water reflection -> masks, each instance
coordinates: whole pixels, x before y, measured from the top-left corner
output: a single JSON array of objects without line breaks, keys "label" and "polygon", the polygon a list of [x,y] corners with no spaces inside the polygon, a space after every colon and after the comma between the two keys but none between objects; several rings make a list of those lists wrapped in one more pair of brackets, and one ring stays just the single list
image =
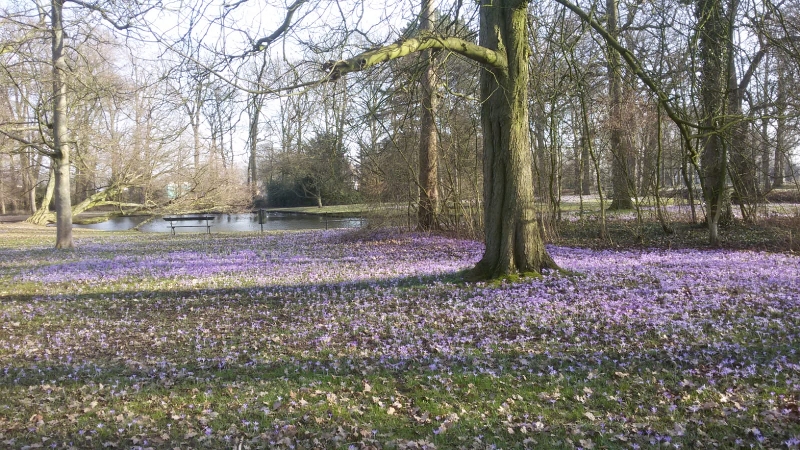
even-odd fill
[{"label": "water reflection", "polygon": [[[338,228],[354,228],[362,226],[363,222],[361,218],[336,218],[317,215],[307,215],[287,213],[269,212],[266,217],[263,226],[263,231],[276,230],[296,230]],[[141,224],[140,231],[147,232],[170,232],[169,223],[158,217],[145,223],[152,216],[129,216],[125,217],[116,217],[101,223],[81,225],[76,224],[75,227],[85,228],[106,231],[120,231],[129,230]],[[242,213],[240,214],[202,214],[215,217],[211,223],[211,232],[229,232],[260,231],[262,227],[257,213]],[[181,223],[181,225],[198,225],[198,228],[177,228],[176,232],[205,232],[205,221],[190,221]]]}]

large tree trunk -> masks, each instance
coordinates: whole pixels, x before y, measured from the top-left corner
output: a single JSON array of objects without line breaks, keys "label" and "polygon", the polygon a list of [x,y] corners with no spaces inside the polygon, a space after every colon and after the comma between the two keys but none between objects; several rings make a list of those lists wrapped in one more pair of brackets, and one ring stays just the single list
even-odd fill
[{"label": "large tree trunk", "polygon": [[54,144],[52,161],[54,169],[55,188],[56,224],[56,248],[73,248],[71,199],[69,146],[67,142],[68,129],[66,119],[67,106],[66,95],[66,86],[64,79],[67,69],[66,59],[63,53],[64,45],[64,39],[62,15],[63,7],[63,0],[52,0],[51,4],[52,10],[52,52],[53,74],[53,144]]},{"label": "large tree trunk", "polygon": [[696,11],[699,27],[698,32],[701,70],[700,89],[701,116],[699,121],[703,134],[700,147],[702,148],[701,162],[703,175],[702,180],[703,194],[707,209],[706,218],[709,231],[709,240],[712,245],[719,245],[719,225],[722,218],[730,215],[730,200],[726,192],[727,162],[727,144],[723,135],[726,119],[726,92],[728,85],[728,79],[725,75],[728,69],[728,27],[722,0],[698,0]]},{"label": "large tree trunk", "polygon": [[506,53],[508,68],[504,70],[488,68],[482,72],[481,85],[484,164],[484,187],[485,253],[471,273],[475,278],[490,278],[512,273],[540,273],[543,268],[556,268],[555,263],[547,253],[540,235],[535,212],[530,144],[528,128],[528,61],[530,54],[527,32],[527,2],[508,0],[484,0],[481,11],[481,46]]},{"label": "large tree trunk", "polygon": [[[438,142],[435,122],[438,106],[438,101],[436,91],[437,78],[434,57],[434,50],[427,50],[421,53],[424,64],[424,72],[421,78],[422,95],[421,102],[422,112],[420,126],[420,142],[418,154],[419,174],[419,194],[418,225],[421,230],[429,230],[438,228]],[[419,19],[421,32],[431,32],[433,9],[431,0],[423,0]]]},{"label": "large tree trunk", "polygon": [[[629,147],[626,142],[622,114],[622,69],[619,52],[609,47],[607,67],[609,83],[610,135],[610,147],[612,160],[613,196],[610,209],[620,210],[633,208],[630,189],[632,169],[629,165],[630,157]],[[616,39],[618,38],[618,5],[617,0],[607,0],[607,27],[609,34]]]}]

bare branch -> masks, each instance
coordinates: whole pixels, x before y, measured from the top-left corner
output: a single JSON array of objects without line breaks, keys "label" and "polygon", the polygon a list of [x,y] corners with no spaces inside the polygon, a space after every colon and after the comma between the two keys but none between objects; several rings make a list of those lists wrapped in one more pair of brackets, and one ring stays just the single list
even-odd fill
[{"label": "bare branch", "polygon": [[0,128],[0,133],[8,138],[18,142],[28,147],[32,148],[41,153],[45,155],[50,157],[55,156],[55,152],[48,147],[47,146],[30,141],[21,136],[14,134]]},{"label": "bare branch", "polygon": [[273,42],[284,34],[289,29],[294,13],[308,0],[296,0],[293,4],[289,6],[283,23],[270,35],[257,40],[253,45],[254,51],[263,51]]},{"label": "bare branch", "polygon": [[655,94],[668,116],[678,125],[682,127],[687,127],[698,128],[697,124],[688,121],[672,107],[670,99],[668,95],[650,75],[646,73],[639,61],[633,53],[622,45],[594,18],[594,16],[584,11],[579,7],[568,0],[557,0],[555,1],[570,10],[591,27],[604,39],[607,44],[621,55],[635,75]]},{"label": "bare branch", "polygon": [[[132,22],[130,21],[132,17],[127,17],[125,22],[120,22],[111,16],[111,13],[108,9],[104,8],[97,3],[92,3],[80,0],[65,0],[97,13],[114,28],[121,31],[127,30],[133,26]],[[135,15],[137,16],[141,15],[153,8],[153,6],[144,11]]]}]

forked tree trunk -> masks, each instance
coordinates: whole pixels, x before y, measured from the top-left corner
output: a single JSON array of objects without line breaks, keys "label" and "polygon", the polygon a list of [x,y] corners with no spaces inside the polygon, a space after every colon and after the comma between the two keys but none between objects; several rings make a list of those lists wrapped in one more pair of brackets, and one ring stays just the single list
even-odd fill
[{"label": "forked tree trunk", "polygon": [[513,273],[540,273],[543,268],[557,268],[546,251],[539,230],[535,212],[530,144],[528,128],[528,62],[530,55],[527,30],[527,2],[508,0],[483,1],[481,13],[481,46],[506,53],[508,65],[506,70],[487,68],[482,72],[481,84],[484,167],[484,191],[485,253],[471,273],[474,278],[490,278]]}]

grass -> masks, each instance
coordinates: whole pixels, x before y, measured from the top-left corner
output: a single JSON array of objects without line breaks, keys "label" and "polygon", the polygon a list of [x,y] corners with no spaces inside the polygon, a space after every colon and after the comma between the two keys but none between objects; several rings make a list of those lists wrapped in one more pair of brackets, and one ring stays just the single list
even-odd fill
[{"label": "grass", "polygon": [[797,448],[800,441],[800,258],[791,254],[735,249],[634,249],[549,247],[557,263],[571,272],[488,283],[463,283],[456,275],[479,259],[482,247],[476,242],[414,233],[326,231],[255,234],[162,234],[77,232],[75,251],[52,250],[52,231],[18,225],[0,225],[0,446],[11,448],[652,448]]},{"label": "grass", "polygon": [[[634,221],[610,220],[607,224],[607,239],[600,239],[600,223],[595,220],[569,222],[565,220],[559,224],[558,233],[552,240],[558,245],[600,248],[662,248],[666,249],[691,248],[710,248],[708,240],[708,230],[704,224],[694,224],[683,221],[674,221],[670,223],[672,233],[666,234],[659,224],[648,221],[638,224]],[[722,226],[720,247],[731,250],[756,250],[776,252],[800,252],[800,220],[787,217],[769,219],[757,225],[750,225],[739,222]]]},{"label": "grass", "polygon": [[388,213],[396,210],[401,207],[395,204],[352,204],[348,205],[336,205],[319,207],[315,206],[275,208],[267,208],[268,211],[297,213],[319,215],[339,215],[351,217],[354,216],[359,216],[363,214]]}]

